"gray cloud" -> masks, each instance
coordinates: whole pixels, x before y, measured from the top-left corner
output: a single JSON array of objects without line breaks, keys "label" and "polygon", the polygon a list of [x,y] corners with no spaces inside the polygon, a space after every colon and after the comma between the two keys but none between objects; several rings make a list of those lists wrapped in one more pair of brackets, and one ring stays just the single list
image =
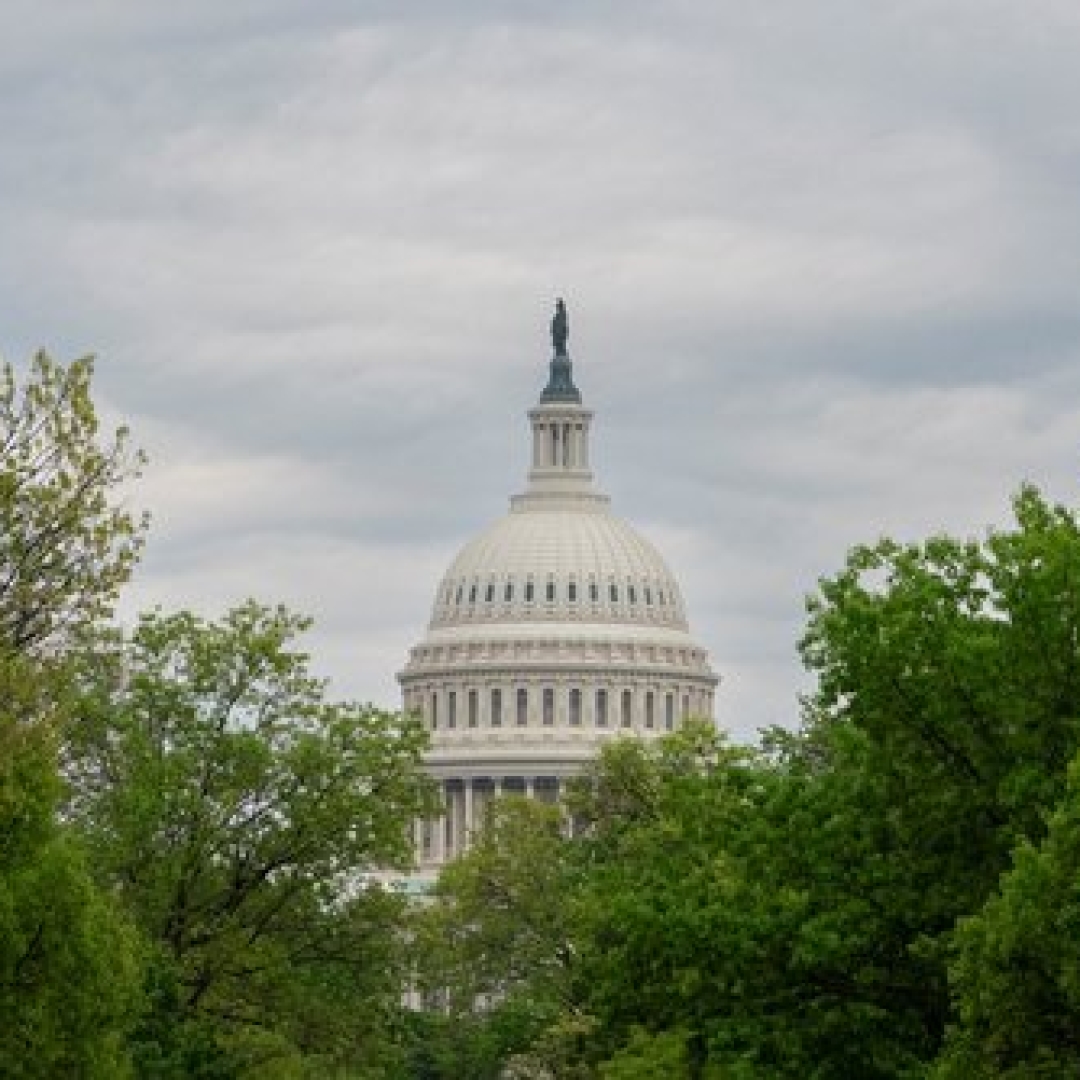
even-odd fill
[{"label": "gray cloud", "polygon": [[2,351],[15,359],[44,344],[63,357],[96,350],[107,412],[130,423],[153,461],[136,494],[156,513],[152,544],[125,611],[154,602],[213,610],[249,594],[284,598],[317,616],[314,657],[344,694],[394,702],[393,674],[425,623],[436,580],[458,546],[502,510],[526,473],[526,412],[542,383],[551,297],[569,297],[578,380],[596,413],[594,460],[617,508],[657,542],[681,576],[696,631],[726,678],[719,712],[737,732],[796,719],[803,597],[855,542],[888,532],[911,538],[942,529],[974,534],[1007,515],[1009,494],[1026,477],[1075,502],[1080,260],[1079,18],[1073,3],[917,2],[887,11],[846,0],[807,4],[465,3],[189,3],[173,11],[103,0],[70,6],[12,2],[0,50]]}]

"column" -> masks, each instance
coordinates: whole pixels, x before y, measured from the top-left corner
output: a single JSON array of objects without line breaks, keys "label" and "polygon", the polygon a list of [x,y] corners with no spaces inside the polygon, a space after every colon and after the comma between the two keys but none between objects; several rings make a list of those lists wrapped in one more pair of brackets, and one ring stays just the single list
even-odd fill
[{"label": "column", "polygon": [[439,866],[445,862],[445,828],[446,794],[445,784],[441,779],[438,783],[439,793],[439,803],[443,812],[434,820],[433,835],[433,859]]},{"label": "column", "polygon": [[424,821],[420,817],[413,820],[412,827],[413,843],[416,865],[418,868],[424,859],[423,842]]},{"label": "column", "polygon": [[447,857],[451,858],[459,853],[459,843],[457,833],[457,803],[456,792],[448,781],[446,787],[446,815],[444,823],[444,833]]}]

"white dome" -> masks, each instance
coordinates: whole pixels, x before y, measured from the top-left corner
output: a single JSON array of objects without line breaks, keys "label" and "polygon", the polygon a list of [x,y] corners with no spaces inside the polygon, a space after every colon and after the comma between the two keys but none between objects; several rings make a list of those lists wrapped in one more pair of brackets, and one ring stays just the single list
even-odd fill
[{"label": "white dome", "polygon": [[682,598],[673,574],[655,548],[610,511],[608,498],[594,488],[589,456],[590,412],[582,406],[565,349],[566,312],[560,301],[551,331],[555,350],[548,383],[529,415],[532,431],[532,462],[525,491],[511,499],[510,511],[462,547],[439,583],[427,633],[411,650],[400,679],[405,709],[423,718],[431,736],[426,766],[440,787],[443,815],[416,826],[417,862],[429,870],[467,849],[488,801],[502,791],[556,801],[566,782],[592,760],[604,740],[620,735],[651,739],[672,731],[691,717],[712,718],[717,682],[706,653],[690,636]]},{"label": "white dome", "polygon": [[606,502],[592,501],[551,507],[524,500],[465,546],[451,564],[438,588],[429,629],[434,630],[452,626],[517,623],[587,623],[651,625],[686,630],[686,615],[676,581],[657,550],[628,525],[608,512]]}]

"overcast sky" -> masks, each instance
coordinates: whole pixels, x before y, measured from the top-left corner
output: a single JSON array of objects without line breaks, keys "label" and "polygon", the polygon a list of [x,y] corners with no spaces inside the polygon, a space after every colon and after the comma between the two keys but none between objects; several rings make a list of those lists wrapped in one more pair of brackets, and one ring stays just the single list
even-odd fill
[{"label": "overcast sky", "polygon": [[804,598],[856,542],[945,531],[977,535],[1008,518],[1010,495],[1028,478],[1055,499],[1076,504],[1080,435],[1080,5],[1074,0],[912,0],[896,5],[855,0],[600,2],[188,0],[184,3],[0,0],[0,353],[21,366],[38,346],[63,359],[97,353],[99,397],[109,416],[130,424],[152,462],[131,499],[153,512],[152,541],[125,608],[190,606],[212,615],[249,595],[287,602],[314,616],[313,661],[339,694],[396,706],[395,674],[424,630],[437,581],[456,551],[523,487],[529,442],[526,416],[545,380],[552,298],[567,297],[576,380],[594,411],[593,464],[616,509],[658,545],[682,582],[694,632],[723,678],[717,718],[742,738],[764,724],[797,722]]}]

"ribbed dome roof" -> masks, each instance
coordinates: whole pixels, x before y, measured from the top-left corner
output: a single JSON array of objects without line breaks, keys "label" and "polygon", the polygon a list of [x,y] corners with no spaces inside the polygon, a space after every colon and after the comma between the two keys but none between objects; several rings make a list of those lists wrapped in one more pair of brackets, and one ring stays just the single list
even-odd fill
[{"label": "ribbed dome roof", "polygon": [[657,550],[624,522],[612,515],[604,502],[565,503],[551,508],[525,500],[466,545],[454,559],[438,588],[430,629],[466,624],[534,622],[635,623],[686,629],[686,617],[676,581]]}]

